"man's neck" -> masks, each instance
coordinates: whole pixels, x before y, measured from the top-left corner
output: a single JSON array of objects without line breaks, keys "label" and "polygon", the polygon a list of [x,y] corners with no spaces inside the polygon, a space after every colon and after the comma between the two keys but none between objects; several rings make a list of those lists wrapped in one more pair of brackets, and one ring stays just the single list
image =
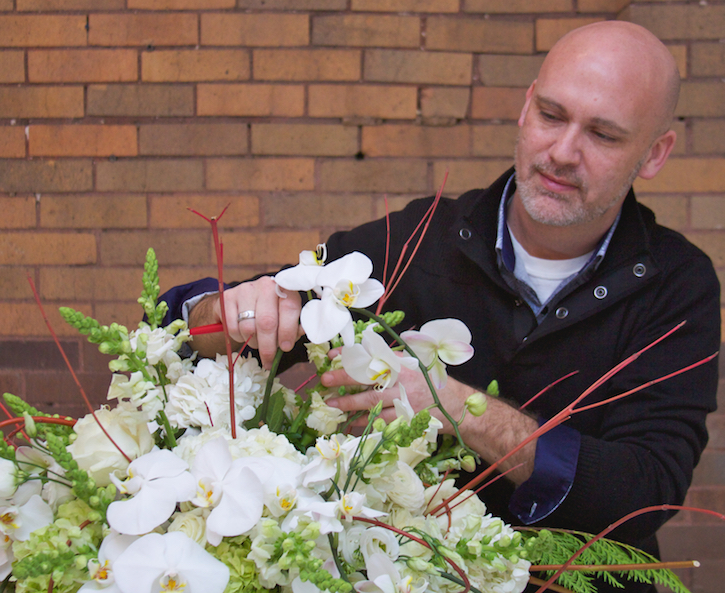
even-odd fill
[{"label": "man's neck", "polygon": [[510,230],[529,255],[543,259],[558,260],[575,258],[593,251],[614,222],[618,213],[616,209],[589,223],[566,226],[557,226],[540,223],[532,219],[526,211],[517,194],[515,193],[508,206],[507,220]]}]

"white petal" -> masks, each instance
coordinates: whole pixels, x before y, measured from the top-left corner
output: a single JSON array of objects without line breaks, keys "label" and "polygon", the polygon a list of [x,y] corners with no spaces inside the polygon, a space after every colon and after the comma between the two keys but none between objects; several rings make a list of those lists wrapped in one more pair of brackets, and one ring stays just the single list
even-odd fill
[{"label": "white petal", "polygon": [[32,532],[48,525],[52,523],[54,519],[52,510],[48,504],[38,495],[33,495],[23,506],[18,509],[18,513],[20,524],[14,533],[14,538],[20,541],[25,541]]},{"label": "white petal", "polygon": [[341,362],[344,369],[350,377],[359,383],[370,385],[375,382],[370,380],[368,374],[369,366],[372,358],[361,344],[355,344],[355,345],[343,347],[341,353]]},{"label": "white petal", "polygon": [[400,334],[401,337],[419,358],[426,367],[430,365],[436,357],[437,345],[435,341],[429,336],[418,331],[407,331]]},{"label": "white petal", "polygon": [[358,308],[364,308],[369,306],[376,302],[384,293],[385,289],[382,283],[374,279],[370,279],[358,285],[359,293],[355,302],[354,306]]},{"label": "white petal", "polygon": [[210,543],[214,544],[215,536],[236,536],[246,532],[256,524],[262,516],[264,491],[259,479],[251,469],[242,467],[235,469],[234,475],[225,480],[224,489],[219,505],[213,509],[207,520],[207,534]]},{"label": "white petal", "polygon": [[447,341],[442,344],[438,351],[438,357],[443,361],[449,364],[455,365],[462,364],[472,358],[474,351],[473,347],[468,343],[460,341]]},{"label": "white petal", "polygon": [[373,265],[370,259],[362,253],[356,252],[352,252],[335,261],[328,264],[323,268],[317,278],[318,283],[322,286],[333,287],[341,280],[348,280],[355,284],[360,284],[369,278],[373,270]]},{"label": "white petal", "polygon": [[336,305],[329,289],[325,289],[322,299],[312,300],[305,304],[301,311],[300,322],[308,338],[312,343],[319,344],[330,340],[338,334],[352,318],[349,311],[343,307]]},{"label": "white petal", "polygon": [[318,265],[299,265],[282,270],[275,275],[274,279],[278,286],[288,290],[297,291],[304,291],[311,290],[318,285],[317,280],[317,276],[323,268]]},{"label": "white petal", "polygon": [[427,334],[439,343],[450,340],[470,343],[472,338],[470,331],[466,325],[460,320],[453,318],[446,318],[429,321],[420,328],[421,333]]}]

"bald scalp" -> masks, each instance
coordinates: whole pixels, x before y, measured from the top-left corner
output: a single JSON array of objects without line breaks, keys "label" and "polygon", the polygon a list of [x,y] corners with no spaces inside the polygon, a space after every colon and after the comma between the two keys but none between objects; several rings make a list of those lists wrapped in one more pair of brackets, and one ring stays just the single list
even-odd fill
[{"label": "bald scalp", "polygon": [[638,90],[643,109],[652,119],[653,139],[668,131],[672,124],[680,90],[680,76],[675,60],[665,45],[654,35],[644,27],[625,21],[603,21],[581,27],[568,33],[559,40],[550,51],[542,65],[539,77],[545,76],[549,68],[559,68],[576,60],[583,59],[599,62],[604,68],[609,67],[615,70],[624,78],[632,81],[628,88]]}]

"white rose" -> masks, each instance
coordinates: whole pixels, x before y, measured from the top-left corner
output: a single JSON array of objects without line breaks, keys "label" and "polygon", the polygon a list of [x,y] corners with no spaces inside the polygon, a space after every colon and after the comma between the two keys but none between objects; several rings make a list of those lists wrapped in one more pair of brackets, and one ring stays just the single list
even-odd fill
[{"label": "white rose", "polygon": [[206,532],[206,516],[211,512],[207,509],[197,508],[191,511],[175,513],[173,519],[167,530],[168,532],[179,531],[183,533],[200,545],[204,547],[207,543]]},{"label": "white rose", "polygon": [[392,487],[387,493],[388,498],[401,507],[409,509],[412,511],[422,510],[425,500],[424,493],[425,489],[420,479],[412,468],[406,464],[399,461],[397,471],[387,480],[391,483]]},{"label": "white rose", "polygon": [[[81,469],[87,470],[98,486],[104,487],[111,483],[109,474],[117,470],[125,471],[129,463],[118,449],[105,435],[92,415],[88,414],[77,422],[74,428],[78,438],[67,448]],[[131,460],[135,459],[151,451],[155,443],[147,427],[145,415],[137,410],[132,404],[120,403],[114,410],[103,406],[95,412],[96,417],[116,444]]]}]

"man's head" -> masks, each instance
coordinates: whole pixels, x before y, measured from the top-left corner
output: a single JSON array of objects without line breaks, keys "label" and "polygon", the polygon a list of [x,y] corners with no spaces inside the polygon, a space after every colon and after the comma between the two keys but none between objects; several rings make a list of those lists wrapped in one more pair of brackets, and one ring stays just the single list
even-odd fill
[{"label": "man's head", "polygon": [[679,92],[679,75],[673,58],[665,46],[646,29],[627,22],[607,21],[580,28],[564,36],[550,51],[541,68],[538,79],[531,85],[519,120],[520,132],[516,150],[517,194],[529,216],[538,223],[555,226],[590,225],[594,230],[606,229],[613,221],[633,181],[638,175],[646,179],[654,177],[664,164],[674,144],[676,134],[669,130]]}]

